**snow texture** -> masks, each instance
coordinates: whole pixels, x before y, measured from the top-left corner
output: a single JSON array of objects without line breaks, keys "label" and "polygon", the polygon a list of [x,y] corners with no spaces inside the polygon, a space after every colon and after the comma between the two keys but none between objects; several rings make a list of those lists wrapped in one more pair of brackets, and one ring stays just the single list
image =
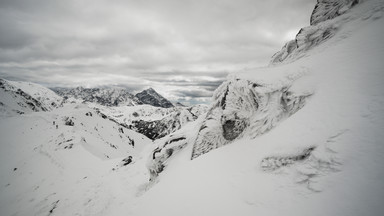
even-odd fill
[{"label": "snow texture", "polygon": [[335,35],[338,30],[344,23],[348,22],[348,15],[340,18],[336,20],[331,20],[337,17],[344,14],[359,2],[358,0],[318,0],[318,1],[312,13],[311,18],[310,26],[305,27],[300,29],[296,36],[294,40],[287,42],[280,51],[273,55],[270,64],[278,64],[282,62],[289,61],[293,61],[304,56],[307,50],[311,49],[316,46],[322,43]]},{"label": "snow texture", "polygon": [[[306,69],[301,69],[290,73],[287,70],[280,80],[276,79],[271,83],[262,79],[261,72],[257,79],[249,79],[249,77],[238,74],[222,84],[216,91],[214,95],[214,104],[208,113],[205,120],[200,128],[198,137],[194,145],[191,158],[193,159],[212,150],[225,145],[232,141],[245,135],[253,138],[270,130],[280,122],[296,112],[305,105],[306,100],[313,93],[306,89],[298,92],[295,88],[296,82],[300,84],[298,80],[306,74]],[[277,73],[276,71],[269,69],[262,69],[264,74]]]}]

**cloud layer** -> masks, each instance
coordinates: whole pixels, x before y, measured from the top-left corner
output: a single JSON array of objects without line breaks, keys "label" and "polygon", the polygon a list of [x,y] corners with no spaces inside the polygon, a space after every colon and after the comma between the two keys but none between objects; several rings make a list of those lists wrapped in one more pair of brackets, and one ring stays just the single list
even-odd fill
[{"label": "cloud layer", "polygon": [[276,0],[266,1],[244,0],[165,0],[161,1],[155,0],[70,0],[62,1],[40,0],[1,0],[0,5],[0,76],[9,79],[36,82],[50,87],[57,86],[95,86],[114,85],[127,87],[133,91],[138,91],[151,86],[165,96],[172,100],[193,103],[207,102],[215,89],[225,78],[228,73],[267,64],[271,55],[275,52],[302,27],[309,24],[309,16],[316,0]]}]

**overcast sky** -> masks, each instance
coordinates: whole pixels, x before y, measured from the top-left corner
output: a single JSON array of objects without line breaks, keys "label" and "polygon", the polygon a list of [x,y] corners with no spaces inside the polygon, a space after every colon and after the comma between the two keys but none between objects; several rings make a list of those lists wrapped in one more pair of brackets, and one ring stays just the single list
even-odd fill
[{"label": "overcast sky", "polygon": [[187,103],[208,102],[213,91],[226,77],[228,73],[254,67],[267,65],[271,56],[281,48],[285,42],[293,38],[300,28],[309,25],[309,17],[317,0],[61,0],[0,0],[0,77],[12,80],[30,81],[48,86],[72,87],[77,86],[91,87],[113,85],[126,87],[133,91],[137,91],[150,87],[172,100]]}]

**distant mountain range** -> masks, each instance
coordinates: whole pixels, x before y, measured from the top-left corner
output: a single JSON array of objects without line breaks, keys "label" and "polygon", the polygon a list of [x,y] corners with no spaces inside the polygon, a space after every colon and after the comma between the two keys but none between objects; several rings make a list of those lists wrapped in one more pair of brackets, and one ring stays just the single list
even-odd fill
[{"label": "distant mountain range", "polygon": [[134,95],[123,88],[85,88],[81,87],[71,88],[55,88],[49,89],[40,85],[28,82],[17,82],[0,79],[0,116],[11,116],[43,111],[50,111],[67,106],[70,104],[80,104],[87,102],[87,106],[96,110],[99,115],[105,119],[108,119],[123,127],[125,127],[140,133],[153,140],[163,137],[179,129],[189,122],[195,121],[198,117],[207,111],[207,106],[201,105],[196,105],[191,107],[187,107],[180,103],[173,104],[155,91],[152,87]]},{"label": "distant mountain range", "polygon": [[121,88],[89,88],[78,87],[74,88],[52,88],[52,90],[65,99],[71,98],[80,99],[86,102],[90,102],[99,104],[105,106],[131,106],[145,104],[151,105],[157,107],[169,108],[175,106],[168,100],[162,96],[158,93],[152,88],[147,89],[135,95],[131,94],[127,89]]}]

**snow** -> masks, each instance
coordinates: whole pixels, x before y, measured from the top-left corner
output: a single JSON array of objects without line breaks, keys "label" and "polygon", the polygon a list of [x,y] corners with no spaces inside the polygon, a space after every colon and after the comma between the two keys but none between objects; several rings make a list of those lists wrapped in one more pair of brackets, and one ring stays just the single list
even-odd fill
[{"label": "snow", "polygon": [[61,104],[63,99],[51,90],[47,88],[40,85],[28,82],[7,81],[11,84],[15,86],[15,87],[20,89],[26,92],[39,101],[43,103],[44,106],[51,110],[55,108]]},{"label": "snow", "polygon": [[[301,107],[273,124],[273,127],[256,136],[248,127],[238,136],[216,149],[191,160],[194,145],[206,116],[202,115],[198,120],[187,123],[179,130],[153,143],[142,135],[124,128],[124,136],[118,129],[119,125],[97,115],[95,111],[87,105],[69,104],[49,112],[37,112],[0,119],[0,215],[210,215],[361,215],[374,216],[383,214],[384,186],[384,133],[384,79],[382,58],[384,54],[384,23],[381,15],[384,10],[384,2],[380,0],[365,0],[353,7],[333,22],[343,21],[333,37],[306,50],[301,57],[273,66],[255,69],[234,74],[216,91],[213,103],[209,112],[213,112],[230,82],[236,82],[237,87],[229,87],[238,92],[228,92],[228,101],[250,90],[248,82],[257,85],[259,95],[284,88],[297,95],[309,95]],[[114,111],[123,118],[134,110],[143,114],[153,112],[142,106],[125,108],[119,107]],[[146,169],[160,164],[165,165],[164,170],[153,177]],[[63,117],[73,117],[75,126],[64,126]],[[133,162],[123,167],[120,162],[129,155],[133,155]],[[247,114],[249,101],[247,107],[231,108],[231,110],[240,110],[239,116]],[[64,148],[65,143],[57,144],[72,138],[73,148]],[[155,148],[160,148],[155,161],[151,159]],[[156,118],[162,119],[166,113],[156,111]],[[133,149],[126,135],[136,141]],[[53,121],[59,122],[59,129],[54,128]],[[249,117],[254,118],[259,113],[253,112]],[[171,142],[181,136],[186,139]],[[167,154],[169,149],[174,149],[171,155]],[[273,104],[265,107],[279,108]],[[108,143],[116,145],[118,149],[111,147]],[[276,112],[267,108],[266,112]],[[92,117],[86,115],[92,111]]]},{"label": "snow", "polygon": [[[384,22],[372,18],[368,20],[360,19],[362,13],[377,13],[376,10],[382,10],[382,3],[369,11],[364,11],[378,3],[375,1],[367,2],[351,10],[356,10],[349,16],[357,16],[353,21],[346,23],[340,32],[327,42],[308,52],[304,58],[288,64],[275,67],[252,70],[234,76],[258,82],[273,80],[281,75],[274,74],[269,77],[265,71],[287,75],[296,68],[299,74],[303,67],[307,72],[302,76],[316,87],[299,84],[298,90],[314,91],[314,95],[309,100],[304,107],[264,135],[251,139],[247,136],[190,161],[191,146],[186,147],[180,155],[174,156],[173,160],[159,176],[159,183],[140,198],[140,204],[134,211],[135,215],[150,215],[155,208],[158,215],[286,215],[381,215],[384,210],[382,203],[384,196],[384,159],[383,130],[384,126],[383,67],[382,57],[384,52],[384,44],[381,36],[384,32]],[[308,158],[271,171],[265,171],[262,167],[262,161],[267,157],[282,158],[299,155],[307,148],[315,147]],[[145,206],[151,202],[151,209]],[[284,76],[279,79],[286,80]]]}]

